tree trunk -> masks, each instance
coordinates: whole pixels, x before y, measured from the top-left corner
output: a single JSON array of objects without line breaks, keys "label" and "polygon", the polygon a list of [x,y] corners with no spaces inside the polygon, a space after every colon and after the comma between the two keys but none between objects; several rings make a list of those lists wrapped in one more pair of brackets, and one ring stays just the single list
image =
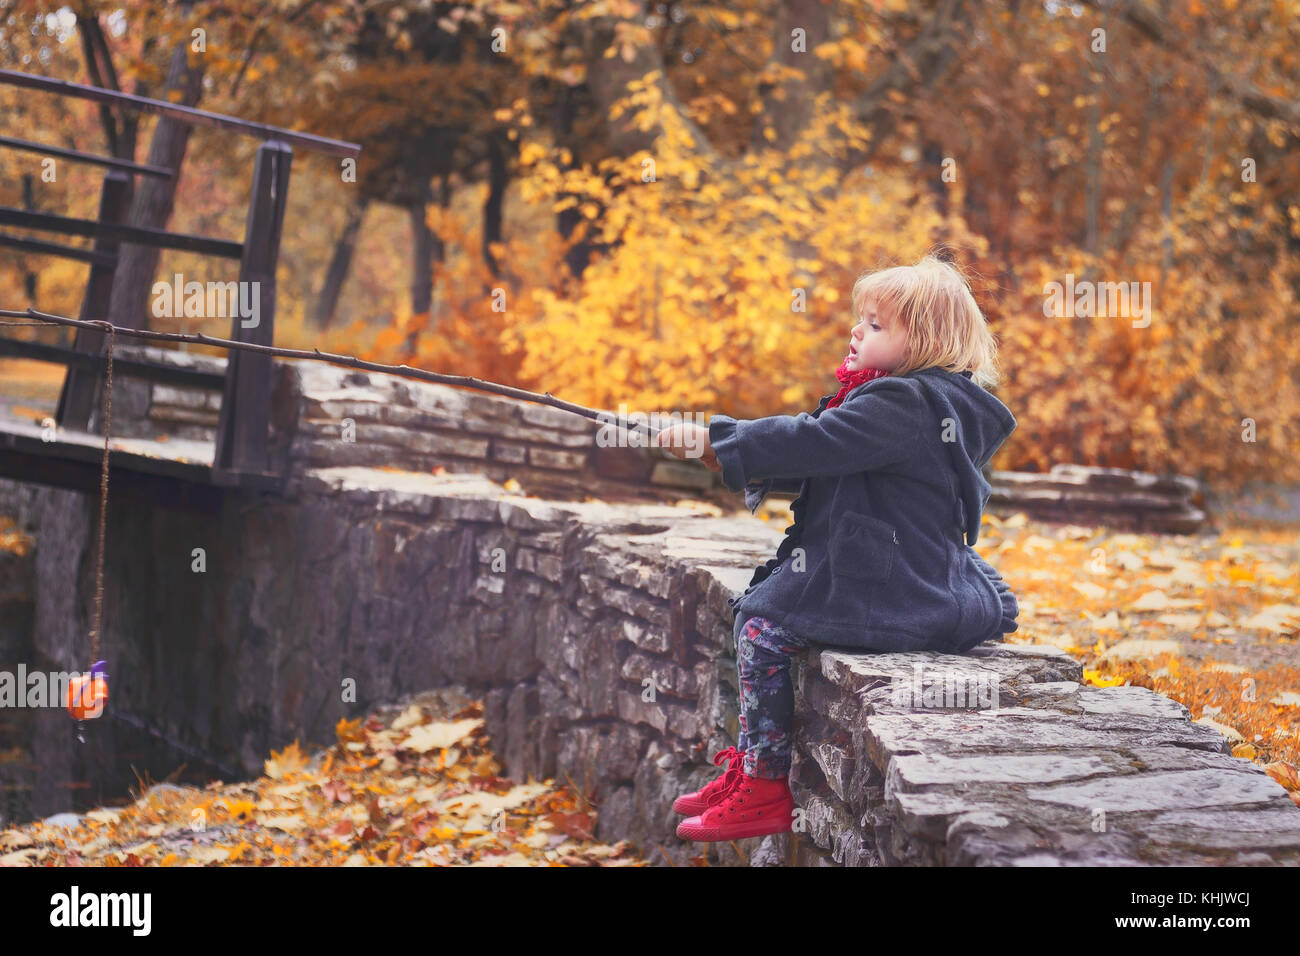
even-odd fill
[{"label": "tree trunk", "polygon": [[348,208],[344,225],[336,242],[317,301],[314,314],[314,325],[323,329],[331,325],[336,315],[338,302],[354,256],[356,240],[370,201],[359,192]]},{"label": "tree trunk", "polygon": [[488,138],[487,144],[488,158],[488,193],[483,210],[482,256],[487,267],[494,279],[500,277],[500,265],[491,251],[490,243],[502,241],[502,215],[504,196],[508,183],[506,148],[503,135],[492,134]]},{"label": "tree trunk", "polygon": [[[445,213],[450,207],[452,195],[451,176],[450,172],[443,172],[439,178],[439,194],[438,201],[440,209]],[[440,235],[435,232],[431,234],[432,260],[438,267],[442,267],[446,259],[446,244]],[[434,315],[430,316],[430,327],[434,327]]]},{"label": "tree trunk", "polygon": [[[35,306],[37,302],[38,273],[29,266],[25,255],[19,255],[19,261],[23,264],[25,275],[25,289],[29,306]],[[33,212],[37,211],[34,199],[32,174],[24,173],[23,178],[23,198],[24,208],[28,211]],[[60,344],[67,338],[66,330],[60,329]]]},{"label": "tree trunk", "polygon": [[[190,134],[189,125],[161,116],[155,128],[148,158],[148,164],[170,167],[177,174],[167,179],[147,177],[136,188],[129,220],[131,225],[161,229],[166,227],[172,213],[176,189]],[[110,304],[109,320],[115,325],[131,328],[148,328],[147,304],[152,284],[157,272],[160,249],[123,243],[120,248]],[[195,106],[200,99],[204,69],[202,58],[196,58],[194,66],[188,62],[188,45],[183,42],[174,52],[162,99],[169,99],[172,91],[179,91],[181,105]]]},{"label": "tree trunk", "polygon": [[433,235],[426,222],[427,198],[413,200],[407,209],[411,225],[412,263],[411,308],[413,315],[423,315],[429,313],[431,309],[433,274],[432,276]]},{"label": "tree trunk", "polygon": [[[630,28],[635,36],[655,6],[646,0],[620,5],[607,5],[607,12],[574,21],[563,41],[584,53],[587,79],[585,88],[604,130],[604,155],[629,156],[651,147],[664,125],[656,122],[646,129],[640,128],[636,109],[626,111],[617,117],[610,116],[614,103],[628,96],[627,84],[654,72],[658,78],[654,81],[664,109],[675,113],[675,121],[691,142],[691,150],[708,160],[700,164],[707,170],[726,170],[728,162],[720,157],[696,122],[689,116],[666,77],[662,54],[655,42],[639,43],[631,47],[632,61],[625,60],[621,54],[623,30]],[[570,246],[566,258],[571,275],[579,279],[594,253],[606,253],[613,244],[592,240],[604,211],[600,202],[594,216],[588,220],[577,207],[564,210],[557,216],[560,233],[567,241],[576,229],[585,225],[584,239]],[[557,116],[557,145],[569,147],[575,165],[583,154],[582,143],[572,143],[575,106],[573,88],[566,88]],[[605,56],[612,46],[619,46],[621,55]],[[714,173],[702,172],[701,185]]]},{"label": "tree trunk", "polygon": [[[565,165],[565,169],[575,168],[579,162],[579,145],[574,138],[573,130],[577,109],[573,87],[566,87],[558,98],[554,126],[556,145],[569,147],[570,162]],[[593,247],[588,239],[570,245],[564,255],[569,276],[576,280],[580,279],[591,259]],[[576,205],[560,210],[556,215],[556,228],[561,237],[567,242],[581,219],[581,215]]]},{"label": "tree trunk", "polygon": [[1104,152],[1104,135],[1100,128],[1103,117],[1101,105],[1102,85],[1099,78],[1101,67],[1094,59],[1092,66],[1095,76],[1090,88],[1091,100],[1088,113],[1089,135],[1085,163],[1085,217],[1084,248],[1090,255],[1099,256],[1104,253],[1100,240],[1100,216],[1103,186],[1102,168]]},{"label": "tree trunk", "polygon": [[[118,92],[122,92],[105,34],[97,15],[89,9],[80,9],[78,13],[78,27],[88,74],[93,85]],[[110,153],[119,158],[134,160],[136,151],[139,115],[131,111],[119,110],[120,121],[116,118],[110,104],[101,103],[98,109]],[[137,82],[134,95],[148,96],[150,90]],[[144,53],[148,54],[153,44],[152,38],[147,38],[144,45]]]}]

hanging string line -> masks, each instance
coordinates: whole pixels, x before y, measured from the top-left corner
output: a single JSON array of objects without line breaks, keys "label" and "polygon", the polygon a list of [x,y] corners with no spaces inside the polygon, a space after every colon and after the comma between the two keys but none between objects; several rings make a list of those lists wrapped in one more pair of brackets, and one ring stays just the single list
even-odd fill
[{"label": "hanging string line", "polygon": [[113,326],[107,322],[101,322],[107,331],[107,369],[104,396],[104,446],[101,469],[101,490],[98,529],[94,621],[91,636],[92,641],[91,662],[99,659],[99,641],[102,622],[103,590],[103,566],[104,562],[109,471],[109,444],[111,428],[111,415],[113,382],[112,378],[115,335]]}]

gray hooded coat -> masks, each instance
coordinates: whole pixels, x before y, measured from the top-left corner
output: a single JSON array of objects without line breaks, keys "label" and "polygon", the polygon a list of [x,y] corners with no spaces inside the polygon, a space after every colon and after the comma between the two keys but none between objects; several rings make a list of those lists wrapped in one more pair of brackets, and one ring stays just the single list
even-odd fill
[{"label": "gray hooded coat", "polygon": [[826,408],[833,394],[822,398],[816,412],[741,420],[715,413],[709,421],[709,435],[727,488],[744,492],[751,514],[769,490],[797,491],[791,524],[774,557],[756,569],[747,590],[727,602],[743,615],[765,617],[819,643],[878,651],[932,650],[959,653],[1017,629],[1018,604],[1006,583],[973,549],[991,487],[980,471],[1017,425],[1009,409],[969,377],[933,367],[897,376],[880,377],[852,389],[838,407]]}]

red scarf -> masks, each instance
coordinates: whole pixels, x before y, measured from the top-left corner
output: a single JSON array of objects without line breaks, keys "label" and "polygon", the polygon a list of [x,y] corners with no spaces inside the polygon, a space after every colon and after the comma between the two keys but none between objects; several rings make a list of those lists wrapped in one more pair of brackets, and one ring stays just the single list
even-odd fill
[{"label": "red scarf", "polygon": [[836,377],[842,385],[838,392],[828,403],[827,408],[839,406],[848,393],[859,385],[879,377],[889,375],[887,371],[876,368],[867,368],[859,370],[848,370],[849,359],[847,355],[835,372]]}]

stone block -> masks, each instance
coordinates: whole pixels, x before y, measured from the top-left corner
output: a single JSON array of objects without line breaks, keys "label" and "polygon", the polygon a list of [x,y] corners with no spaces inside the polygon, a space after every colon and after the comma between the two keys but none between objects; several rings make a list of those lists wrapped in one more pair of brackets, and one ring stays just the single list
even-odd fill
[{"label": "stone block", "polygon": [[575,471],[585,468],[588,462],[588,452],[584,452],[530,446],[528,450],[528,459],[530,464],[537,467],[570,471]]}]

